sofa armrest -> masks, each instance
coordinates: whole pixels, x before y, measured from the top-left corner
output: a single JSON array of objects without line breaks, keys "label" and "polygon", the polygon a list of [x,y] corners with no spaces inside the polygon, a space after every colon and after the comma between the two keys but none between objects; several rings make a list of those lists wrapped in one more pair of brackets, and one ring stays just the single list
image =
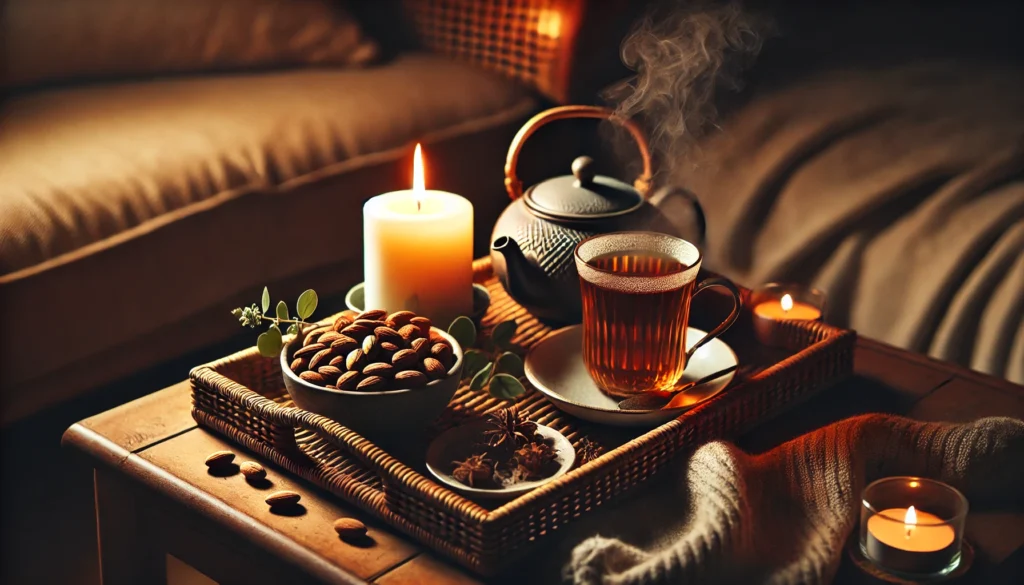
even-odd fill
[{"label": "sofa armrest", "polygon": [[433,51],[473,63],[521,81],[557,102],[564,102],[569,100],[575,42],[583,19],[584,0],[403,0],[403,8],[420,45]]}]

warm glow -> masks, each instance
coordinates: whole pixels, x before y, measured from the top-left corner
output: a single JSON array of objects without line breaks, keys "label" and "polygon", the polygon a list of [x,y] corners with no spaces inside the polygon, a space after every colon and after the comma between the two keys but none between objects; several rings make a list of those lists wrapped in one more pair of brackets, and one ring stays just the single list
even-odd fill
[{"label": "warm glow", "polygon": [[787,312],[793,309],[793,300],[790,294],[785,294],[781,299],[781,306],[783,311]]},{"label": "warm glow", "polygon": [[912,481],[909,483],[909,487],[913,488],[917,488],[920,485],[918,481]]},{"label": "warm glow", "polygon": [[425,191],[425,179],[423,166],[421,145],[417,143],[415,148],[413,166],[413,190],[417,203],[417,209],[421,208],[423,198]]},{"label": "warm glow", "polygon": [[904,522],[906,530],[906,537],[910,538],[915,527],[917,523],[917,515],[914,506],[910,506],[907,511],[905,515]]},{"label": "warm glow", "polygon": [[561,15],[557,10],[549,9],[545,9],[540,11],[537,24],[537,31],[540,35],[555,39],[560,38],[561,20]]}]

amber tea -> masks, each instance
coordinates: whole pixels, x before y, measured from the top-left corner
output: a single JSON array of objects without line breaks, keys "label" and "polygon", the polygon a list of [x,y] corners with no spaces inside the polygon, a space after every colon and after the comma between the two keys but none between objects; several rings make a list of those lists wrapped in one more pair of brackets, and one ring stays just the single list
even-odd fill
[{"label": "amber tea", "polygon": [[[598,236],[584,241],[576,249],[576,259],[580,277],[583,308],[583,356],[588,371],[599,387],[612,395],[627,396],[649,390],[671,390],[682,377],[688,356],[686,339],[691,297],[699,290],[716,285],[734,288],[719,281],[724,279],[710,279],[695,287],[701,259],[698,249],[688,242],[668,235],[644,232],[622,232]],[[702,344],[722,332],[735,320],[738,310],[718,328],[698,343]]]}]

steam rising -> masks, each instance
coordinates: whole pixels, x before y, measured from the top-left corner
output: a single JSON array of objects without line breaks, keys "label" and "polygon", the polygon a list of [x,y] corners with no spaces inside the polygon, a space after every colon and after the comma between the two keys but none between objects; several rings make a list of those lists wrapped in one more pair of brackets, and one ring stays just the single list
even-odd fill
[{"label": "steam rising", "polygon": [[622,62],[637,74],[634,78],[611,89],[606,96],[616,108],[616,115],[626,119],[636,117],[645,124],[652,146],[664,165],[670,166],[686,161],[695,164],[696,141],[715,125],[717,115],[716,92],[722,89],[737,91],[742,88],[741,72],[761,50],[764,36],[772,29],[768,21],[743,10],[738,2],[712,4],[675,1],[663,3],[644,17],[624,40],[621,49]]}]

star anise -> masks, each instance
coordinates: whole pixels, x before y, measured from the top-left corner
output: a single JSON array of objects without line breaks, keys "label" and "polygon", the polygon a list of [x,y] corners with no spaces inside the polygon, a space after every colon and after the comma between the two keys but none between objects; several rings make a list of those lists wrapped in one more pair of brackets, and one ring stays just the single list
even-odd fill
[{"label": "star anise", "polygon": [[583,438],[576,450],[576,455],[577,465],[582,465],[591,461],[597,458],[602,454],[603,450],[597,443],[588,438]]},{"label": "star anise", "polygon": [[543,442],[534,442],[526,445],[515,451],[515,461],[520,468],[526,472],[526,476],[530,479],[537,479],[548,476],[556,456],[554,449],[549,445]]},{"label": "star anise", "polygon": [[482,454],[470,455],[465,461],[453,461],[454,468],[451,475],[458,481],[471,487],[474,487],[478,484],[490,482],[493,473],[494,463]]},{"label": "star anise", "polygon": [[489,447],[513,450],[535,441],[537,426],[534,422],[527,420],[520,414],[517,406],[513,406],[487,415],[487,421],[492,427],[484,432]]}]

